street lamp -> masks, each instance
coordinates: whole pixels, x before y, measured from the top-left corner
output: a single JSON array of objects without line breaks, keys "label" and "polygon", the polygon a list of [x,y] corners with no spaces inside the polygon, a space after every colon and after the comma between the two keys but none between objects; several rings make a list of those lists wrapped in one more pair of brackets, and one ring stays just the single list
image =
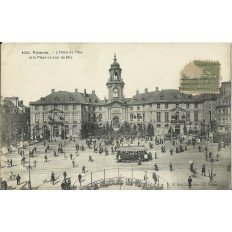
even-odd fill
[{"label": "street lamp", "polygon": [[28,121],[28,139],[29,137],[28,143],[28,147],[29,161],[29,167],[28,165],[29,175],[28,187],[31,191],[31,170],[32,166],[31,168],[30,155],[30,140],[31,136],[30,131],[30,124]]}]

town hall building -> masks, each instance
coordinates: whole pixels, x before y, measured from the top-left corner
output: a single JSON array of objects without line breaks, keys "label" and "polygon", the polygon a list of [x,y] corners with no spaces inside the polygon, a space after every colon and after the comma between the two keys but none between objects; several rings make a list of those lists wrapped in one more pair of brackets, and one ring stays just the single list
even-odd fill
[{"label": "town hall building", "polygon": [[50,94],[34,102],[30,102],[30,109],[31,131],[36,136],[45,134],[48,130],[51,137],[59,137],[64,133],[68,136],[78,136],[81,128],[81,124],[85,122],[95,122],[101,127],[108,122],[113,127],[114,131],[118,131],[123,122],[128,122],[132,126],[135,124],[147,125],[152,122],[156,136],[162,136],[168,133],[171,128],[178,134],[184,134],[184,130],[194,130],[199,129],[200,123],[204,120],[203,107],[204,100],[200,96],[183,93],[176,89],[170,89],[160,90],[156,87],[154,91],[149,92],[147,87],[143,93],[136,92],[134,96],[130,98],[125,98],[124,91],[125,82],[122,77],[122,70],[115,55],[109,70],[109,77],[106,83],[108,91],[108,97],[103,100],[99,99],[94,90],[90,93],[85,92],[79,92],[77,88],[72,92],[52,90]]}]

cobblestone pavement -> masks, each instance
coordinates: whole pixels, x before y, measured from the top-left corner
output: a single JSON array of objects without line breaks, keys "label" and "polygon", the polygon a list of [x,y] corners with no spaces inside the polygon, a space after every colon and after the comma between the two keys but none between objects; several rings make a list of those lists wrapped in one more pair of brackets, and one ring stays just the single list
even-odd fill
[{"label": "cobblestone pavement", "polygon": [[[192,189],[230,189],[230,184],[231,174],[227,170],[227,166],[231,159],[230,154],[231,147],[227,145],[226,148],[222,148],[220,152],[217,151],[217,144],[209,145],[213,151],[213,156],[220,155],[219,161],[215,162],[213,167],[215,176],[216,185],[209,185],[209,179],[208,172],[211,168],[211,164],[205,160],[205,152],[198,152],[197,145],[194,149],[192,145],[188,146],[188,151],[176,154],[170,155],[169,151],[171,147],[175,148],[168,140],[161,145],[155,145],[153,149],[147,149],[153,154],[153,161],[144,162],[139,166],[135,163],[117,163],[115,155],[111,155],[110,145],[108,147],[109,155],[94,153],[92,148],[88,150],[84,140],[78,140],[77,143],[85,146],[86,151],[79,151],[77,156],[74,142],[67,143],[64,147],[65,154],[59,154],[55,157],[53,154],[54,149],[57,151],[59,141],[55,142],[47,143],[51,148],[47,154],[48,162],[45,162],[45,148],[42,142],[37,144],[37,150],[35,157],[31,157],[31,181],[33,189],[45,189],[43,190],[61,189],[61,185],[63,178],[63,172],[66,171],[68,177],[73,185],[79,190],[78,174],[82,174],[83,178],[82,186],[89,183],[90,173],[100,170],[105,170],[105,178],[115,176],[115,170],[120,169],[119,176],[129,177],[134,174],[133,178],[144,179],[147,171],[147,181],[154,183],[152,176],[152,172],[154,172],[154,163],[157,163],[159,170],[155,173],[170,184],[171,189],[183,190],[188,189],[187,180],[189,176],[192,176]],[[21,164],[21,156],[15,151],[10,154],[0,156],[1,164],[1,174],[2,180],[7,180],[9,189],[27,189],[29,176],[28,165],[28,148],[25,149],[26,163],[24,168]],[[98,173],[94,173],[92,177],[94,181],[100,178],[104,178],[103,171]],[[194,161],[195,174],[191,173],[189,169],[189,161]],[[201,168],[202,164],[206,164],[206,176],[201,176]],[[52,170],[55,174],[56,181],[53,186],[50,180]],[[15,177],[19,173],[21,177],[21,184],[17,186]],[[6,162],[8,159],[13,161],[13,167],[8,167]],[[122,186],[121,189],[139,189],[136,187]],[[161,153],[161,146],[166,145],[166,153]],[[149,142],[140,141],[140,144],[144,144],[148,148]],[[69,155],[72,154],[75,162],[75,168]],[[84,164],[86,168],[86,174],[82,173],[82,167]],[[173,171],[169,171],[169,161],[173,166]],[[90,154],[95,162],[88,162]],[[120,189],[116,186],[104,189]],[[154,152],[157,152],[158,158],[154,159]],[[137,146],[137,139],[133,142]],[[12,171],[12,180],[9,178]],[[200,143],[205,147],[205,142]],[[34,167],[34,161],[36,161],[36,167]],[[31,148],[35,147],[36,145],[31,145]],[[167,182],[163,181],[164,186]],[[132,175],[132,168],[134,171]]]}]

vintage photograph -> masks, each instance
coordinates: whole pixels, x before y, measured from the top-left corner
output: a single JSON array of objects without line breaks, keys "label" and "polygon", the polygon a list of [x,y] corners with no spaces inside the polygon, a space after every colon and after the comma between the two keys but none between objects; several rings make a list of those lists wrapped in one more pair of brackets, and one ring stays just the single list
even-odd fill
[{"label": "vintage photograph", "polygon": [[1,43],[1,88],[0,121],[0,189],[5,190],[229,190],[231,186],[231,82],[230,78],[231,56],[231,45],[227,43]]}]

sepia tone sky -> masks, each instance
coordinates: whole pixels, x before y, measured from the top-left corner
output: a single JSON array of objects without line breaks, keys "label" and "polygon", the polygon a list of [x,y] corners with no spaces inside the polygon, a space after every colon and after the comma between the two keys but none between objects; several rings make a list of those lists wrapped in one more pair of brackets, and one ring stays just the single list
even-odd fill
[{"label": "sepia tone sky", "polygon": [[[124,91],[125,97],[132,97],[135,93],[137,89],[142,93],[146,87],[150,91],[154,91],[157,86],[160,89],[179,89],[180,72],[184,66],[195,59],[212,60],[218,60],[221,64],[221,75],[222,81],[226,81],[230,80],[230,44],[212,43],[207,44],[193,43],[180,44],[176,43],[104,43],[93,44],[79,43],[40,43],[36,44],[20,43],[11,43],[9,44],[3,44],[1,57],[2,67],[1,73],[2,87],[1,95],[4,97],[17,96],[27,105],[30,101],[36,101],[41,97],[50,94],[51,89],[59,90],[74,91],[76,87],[81,93],[85,89],[90,93],[93,89],[101,99],[108,96],[107,92],[106,83],[109,77],[109,68],[113,61],[114,52],[116,53],[118,63],[120,63],[122,70],[122,77],[125,83]],[[23,51],[34,51],[41,52],[46,51],[52,56],[56,56],[56,52],[63,51],[72,51],[77,53],[64,55],[65,57],[72,55],[72,59],[53,60],[43,59],[29,59],[29,54],[22,54]],[[34,54],[36,57],[41,55]],[[80,50],[83,54],[79,54]]]}]

